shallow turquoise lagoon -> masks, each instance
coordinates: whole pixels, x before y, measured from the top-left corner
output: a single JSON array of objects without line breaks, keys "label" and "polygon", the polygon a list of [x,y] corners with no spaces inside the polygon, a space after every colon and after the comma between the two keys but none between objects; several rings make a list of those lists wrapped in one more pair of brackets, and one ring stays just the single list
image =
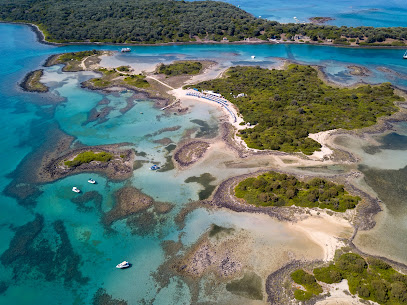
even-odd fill
[{"label": "shallow turquoise lagoon", "polygon": [[[158,172],[147,170],[152,163],[166,164],[171,149],[153,141],[167,137],[177,144],[188,130],[205,132],[197,119],[216,127],[219,121],[217,109],[207,104],[190,104],[191,111],[184,115],[164,115],[149,98],[134,97],[132,92],[107,93],[82,89],[80,83],[95,74],[89,72],[62,73],[59,66],[45,69],[44,81],[52,88],[51,92],[43,95],[23,92],[18,85],[27,72],[38,68],[50,54],[96,48],[100,49],[119,50],[118,46],[51,46],[38,43],[32,31],[27,26],[0,24],[0,78],[1,138],[0,188],[5,191],[0,194],[0,253],[6,253],[0,263],[0,304],[28,304],[39,303],[62,304],[90,304],[97,289],[102,288],[113,297],[128,300],[130,304],[148,303],[159,304],[190,304],[189,288],[179,278],[173,277],[167,285],[161,288],[154,275],[166,258],[161,242],[167,240],[177,241],[180,233],[184,233],[182,241],[187,245],[193,244],[212,223],[249,230],[250,216],[238,216],[226,211],[212,213],[200,208],[186,219],[185,229],[180,229],[175,225],[174,218],[180,210],[198,198],[198,193],[202,188],[198,183],[184,183],[186,177],[173,170]],[[157,62],[170,62],[174,60],[204,58],[219,61],[219,70],[235,64],[277,66],[283,59],[321,66],[331,81],[350,83],[358,82],[362,78],[349,75],[347,66],[354,64],[363,65],[371,71],[371,75],[361,80],[373,83],[389,81],[402,88],[407,88],[406,61],[401,60],[402,50],[356,49],[301,45],[187,45],[183,46],[133,46],[131,54],[118,54],[106,61],[111,63],[140,64],[146,69],[153,67]],[[49,184],[37,185],[30,183],[37,160],[64,135],[74,136],[76,144],[95,145],[123,143],[145,154],[140,158],[147,162],[135,172],[130,180],[118,183],[96,174],[75,175]],[[175,207],[165,216],[154,215],[152,223],[145,229],[128,227],[125,220],[115,222],[111,228],[105,228],[101,222],[103,214],[115,205],[114,192],[127,184],[131,184],[157,200],[170,203]],[[15,235],[22,240],[29,235],[25,249],[11,261],[8,248]],[[94,191],[95,196],[84,207],[75,203],[76,194],[71,191],[73,184],[86,192]],[[106,105],[112,108],[103,120],[89,120],[92,110],[100,111]],[[10,190],[16,186],[33,188],[25,197],[13,196]],[[131,260],[133,267],[125,271],[113,267],[124,259]],[[121,111],[129,101],[136,103],[129,111]],[[99,183],[93,186],[86,182],[90,175]],[[179,126],[177,130],[161,132],[165,128]],[[201,175],[206,169],[199,169],[194,175]],[[386,67],[392,71],[382,72],[379,67]]]}]

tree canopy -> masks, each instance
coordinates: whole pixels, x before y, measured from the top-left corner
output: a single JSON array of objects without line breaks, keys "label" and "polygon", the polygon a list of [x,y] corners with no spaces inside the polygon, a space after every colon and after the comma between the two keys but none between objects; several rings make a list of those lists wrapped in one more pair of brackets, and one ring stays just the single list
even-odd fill
[{"label": "tree canopy", "polygon": [[256,38],[264,40],[271,38],[281,38],[283,33],[286,39],[290,39],[296,35],[306,35],[313,41],[323,41],[331,39],[340,44],[348,44],[351,39],[361,44],[383,43],[388,38],[396,39],[392,44],[403,45],[407,35],[407,29],[400,27],[384,28],[362,27],[340,27],[325,25],[290,23],[282,24],[275,21],[257,18],[241,9],[230,4],[217,1],[197,1],[192,2],[172,0],[56,0],[0,0],[0,20],[9,21],[29,22],[38,25],[45,34],[48,41],[59,42],[82,41],[92,41],[122,43],[126,42],[135,43],[180,42],[194,41],[198,38],[203,39],[220,41],[225,36],[230,41],[242,40],[246,38]]}]

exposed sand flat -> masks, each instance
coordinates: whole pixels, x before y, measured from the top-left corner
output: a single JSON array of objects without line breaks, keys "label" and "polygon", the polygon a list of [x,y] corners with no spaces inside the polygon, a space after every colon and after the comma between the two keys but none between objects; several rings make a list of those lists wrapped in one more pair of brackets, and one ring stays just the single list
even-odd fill
[{"label": "exposed sand flat", "polygon": [[313,216],[311,216],[292,224],[288,224],[292,229],[304,233],[312,240],[322,248],[324,253],[323,257],[325,261],[331,261],[334,257],[336,250],[344,246],[343,242],[338,239],[344,238],[349,239],[352,235],[354,229],[348,221],[338,216],[330,216],[324,211],[317,215],[315,211],[312,211]]},{"label": "exposed sand flat", "polygon": [[321,149],[320,151],[316,151],[309,157],[312,159],[323,159],[332,155],[333,151],[327,146],[328,142],[328,139],[334,130],[327,130],[329,131],[324,131],[312,134],[308,134],[310,135],[308,137],[316,141],[322,145]]},{"label": "exposed sand flat", "polygon": [[317,305],[358,305],[369,304],[374,305],[379,304],[370,300],[368,304],[366,301],[361,302],[358,297],[350,294],[348,285],[348,281],[345,279],[339,283],[331,284],[324,284],[324,290],[325,288],[329,289],[330,296],[326,299],[315,303]]}]

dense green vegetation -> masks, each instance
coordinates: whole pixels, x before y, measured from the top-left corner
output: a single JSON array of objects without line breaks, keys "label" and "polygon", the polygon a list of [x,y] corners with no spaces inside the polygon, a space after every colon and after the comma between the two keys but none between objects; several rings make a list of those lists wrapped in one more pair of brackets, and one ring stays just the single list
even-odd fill
[{"label": "dense green vegetation", "polygon": [[181,62],[176,62],[168,65],[162,64],[158,66],[157,71],[159,73],[160,73],[164,74],[168,76],[187,75],[192,75],[197,74],[201,71],[202,67],[202,63],[195,61],[179,61]]},{"label": "dense green vegetation", "polygon": [[167,0],[114,0],[89,0],[85,1],[73,0],[0,0],[0,20],[29,22],[39,25],[48,40],[56,42],[85,41],[150,43],[165,42],[182,42],[194,40],[197,38],[221,41],[224,36],[230,41],[242,40],[246,38],[256,38],[265,40],[269,38],[279,38],[284,34],[285,39],[291,39],[296,35],[305,35],[315,42],[329,39],[336,40],[341,38],[356,39],[357,43],[380,43],[390,38],[403,42],[407,37],[407,28],[341,27],[311,24],[280,24],[274,21],[256,18],[250,14],[230,4],[216,1],[199,1],[195,2]]},{"label": "dense green vegetation", "polygon": [[315,295],[318,295],[323,292],[322,287],[318,284],[314,275],[305,272],[302,268],[291,273],[291,277],[294,282],[300,285],[306,289],[305,291],[301,289],[296,289],[294,293],[295,298],[302,301],[307,300],[308,300]]},{"label": "dense green vegetation", "polygon": [[[301,269],[292,273],[292,279],[297,283],[301,284],[309,292],[315,294],[314,289],[315,284],[310,277],[318,281],[328,283],[338,283],[344,279],[348,279],[349,291],[353,294],[358,294],[358,296],[366,300],[370,300],[385,305],[403,305],[407,304],[407,276],[400,273],[395,270],[388,264],[382,260],[370,257],[365,259],[359,255],[352,253],[345,253],[336,258],[333,263],[327,267],[317,268],[313,270],[314,276],[307,274],[307,280],[305,285],[298,282],[299,276],[305,272]],[[297,294],[301,299],[301,293],[297,293]],[[311,288],[308,284],[311,283]]]},{"label": "dense green vegetation", "polygon": [[296,177],[284,174],[273,172],[269,172],[254,178],[248,178],[242,181],[236,186],[235,191],[236,197],[245,199],[248,203],[259,206],[288,206],[293,205],[305,207],[316,207],[325,208],[341,212],[354,208],[360,200],[360,197],[351,196],[344,190],[344,186],[336,184],[320,178],[314,178],[306,182],[298,180]]},{"label": "dense green vegetation", "polygon": [[106,152],[95,153],[92,151],[86,151],[84,152],[79,154],[71,161],[67,161],[63,162],[69,167],[75,167],[80,165],[84,163],[89,163],[93,161],[107,162],[111,160],[113,158],[113,154]]},{"label": "dense green vegetation", "polygon": [[[301,151],[306,154],[310,154],[321,147],[318,142],[308,138],[308,134],[337,128],[354,129],[374,125],[378,116],[389,115],[397,110],[393,102],[402,99],[395,95],[390,84],[386,83],[376,86],[367,85],[356,88],[336,88],[323,83],[318,77],[317,71],[312,67],[291,64],[286,70],[271,70],[258,67],[232,67],[226,73],[226,77],[203,82],[194,86],[199,89],[209,89],[220,93],[237,106],[245,121],[257,126],[240,131],[241,136],[249,147],[259,149],[269,149],[290,152]],[[246,93],[245,97],[236,97],[241,93]]]}]

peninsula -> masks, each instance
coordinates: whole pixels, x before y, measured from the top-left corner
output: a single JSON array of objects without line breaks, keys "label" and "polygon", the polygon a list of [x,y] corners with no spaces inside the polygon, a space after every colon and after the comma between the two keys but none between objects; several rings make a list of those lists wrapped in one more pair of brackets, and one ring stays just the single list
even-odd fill
[{"label": "peninsula", "polygon": [[370,126],[375,124],[379,116],[388,116],[397,111],[394,102],[404,100],[395,94],[392,87],[388,82],[377,86],[365,85],[353,88],[342,88],[334,87],[325,83],[319,78],[317,70],[310,66],[291,64],[284,70],[273,70],[257,67],[244,67],[240,66],[232,67],[224,73],[225,77],[199,83],[193,86],[199,90],[213,90],[224,96],[237,107],[245,122],[250,127],[240,130],[240,135],[249,148],[279,150],[286,152],[295,152],[300,151],[306,154],[311,154],[315,151],[320,149],[321,145],[307,136],[311,133],[315,133],[339,128],[348,129],[356,129]]}]

